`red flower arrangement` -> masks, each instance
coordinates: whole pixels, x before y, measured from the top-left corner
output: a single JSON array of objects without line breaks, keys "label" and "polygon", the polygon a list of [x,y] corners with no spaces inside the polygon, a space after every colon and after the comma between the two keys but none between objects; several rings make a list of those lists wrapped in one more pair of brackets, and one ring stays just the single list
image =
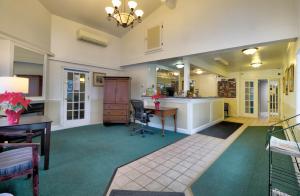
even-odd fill
[{"label": "red flower arrangement", "polygon": [[153,101],[155,105],[156,110],[159,110],[160,105],[159,98],[162,97],[158,94],[155,95],[154,94],[151,98],[155,101]]},{"label": "red flower arrangement", "polygon": [[154,104],[155,103],[159,102],[160,95],[156,94],[157,95],[153,95],[151,98],[154,100]]},{"label": "red flower arrangement", "polygon": [[20,116],[23,111],[27,109],[31,101],[32,100],[25,99],[25,98],[22,93],[6,92],[2,94],[0,94],[0,109],[4,111],[8,118],[8,122],[12,124],[17,124],[19,121]]}]

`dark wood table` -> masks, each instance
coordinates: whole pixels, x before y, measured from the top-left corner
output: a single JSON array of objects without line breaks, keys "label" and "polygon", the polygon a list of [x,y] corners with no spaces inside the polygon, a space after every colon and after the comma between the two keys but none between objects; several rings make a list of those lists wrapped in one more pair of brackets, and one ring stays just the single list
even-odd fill
[{"label": "dark wood table", "polygon": [[161,120],[162,126],[162,136],[166,135],[165,134],[164,126],[165,122],[165,117],[172,116],[173,116],[174,120],[174,130],[176,133],[177,129],[177,108],[165,107],[161,107],[157,110],[154,106],[145,106],[145,108],[144,109],[149,111],[149,110],[155,115],[159,116]]},{"label": "dark wood table", "polygon": [[51,126],[52,121],[48,118],[45,116],[23,116],[25,117],[21,117],[19,124],[11,125],[8,124],[6,118],[0,118],[0,132],[3,131],[1,132],[12,130],[16,131],[17,130],[23,130],[30,131],[39,130],[43,130],[45,131],[41,131],[41,155],[45,155],[44,158],[44,170],[48,170],[49,168],[49,162],[50,146]]}]

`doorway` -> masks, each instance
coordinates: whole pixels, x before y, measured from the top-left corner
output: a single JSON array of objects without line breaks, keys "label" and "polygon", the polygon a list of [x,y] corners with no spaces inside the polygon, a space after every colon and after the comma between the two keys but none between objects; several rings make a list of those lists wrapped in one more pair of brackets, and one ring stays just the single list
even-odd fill
[{"label": "doorway", "polygon": [[64,126],[69,127],[77,126],[87,124],[89,123],[90,116],[89,87],[89,76],[88,78],[89,73],[87,72],[75,70],[68,69],[64,69],[64,99],[63,103],[64,122]]},{"label": "doorway", "polygon": [[264,119],[268,118],[268,80],[258,80],[258,107],[259,105],[258,112],[259,118],[263,118]]}]

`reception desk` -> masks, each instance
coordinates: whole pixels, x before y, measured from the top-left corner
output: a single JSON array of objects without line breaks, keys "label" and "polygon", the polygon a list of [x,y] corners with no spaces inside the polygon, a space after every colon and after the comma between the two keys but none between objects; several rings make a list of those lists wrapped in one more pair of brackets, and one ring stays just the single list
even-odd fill
[{"label": "reception desk", "polygon": [[[190,135],[202,130],[223,120],[224,120],[224,99],[222,98],[174,98],[160,98],[161,107],[168,107],[177,108],[177,128],[178,132],[184,133]],[[161,122],[159,116],[154,116],[149,124],[149,126],[158,128],[162,128]],[[165,124],[164,128],[171,131],[174,130],[174,119],[170,117],[165,119]],[[149,97],[143,97],[145,107],[154,105],[153,100]]]}]

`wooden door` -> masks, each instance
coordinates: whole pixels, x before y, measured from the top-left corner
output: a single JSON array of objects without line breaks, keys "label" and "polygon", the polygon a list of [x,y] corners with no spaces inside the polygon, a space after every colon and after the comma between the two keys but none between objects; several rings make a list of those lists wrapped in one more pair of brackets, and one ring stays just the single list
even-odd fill
[{"label": "wooden door", "polygon": [[119,80],[117,81],[116,98],[116,103],[124,104],[128,104],[129,100],[129,81],[127,80]]},{"label": "wooden door", "polygon": [[113,80],[107,79],[105,80],[104,89],[104,103],[116,103],[116,94],[117,80]]}]

